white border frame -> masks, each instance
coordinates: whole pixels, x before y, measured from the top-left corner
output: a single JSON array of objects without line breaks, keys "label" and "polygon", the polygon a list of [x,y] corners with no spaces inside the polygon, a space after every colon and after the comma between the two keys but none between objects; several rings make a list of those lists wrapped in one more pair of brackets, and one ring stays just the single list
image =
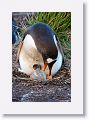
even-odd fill
[{"label": "white border frame", "polygon": [[[17,0],[3,0],[1,5],[0,8],[0,15],[2,15],[0,18],[0,56],[1,54],[0,63],[0,105],[0,112],[4,114],[83,114],[83,4],[82,0],[75,1],[75,0],[28,0],[21,0],[23,1]],[[51,11],[58,12],[71,12],[71,58],[72,56],[71,63],[71,102],[12,102],[12,39],[11,32],[12,28],[11,24],[12,20],[12,12],[45,12],[43,11],[53,12]]]}]

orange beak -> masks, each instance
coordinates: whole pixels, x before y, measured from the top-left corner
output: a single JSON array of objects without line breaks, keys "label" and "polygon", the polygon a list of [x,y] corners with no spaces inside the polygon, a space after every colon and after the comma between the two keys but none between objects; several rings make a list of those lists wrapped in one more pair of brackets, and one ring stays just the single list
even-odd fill
[{"label": "orange beak", "polygon": [[45,70],[46,69],[48,64],[46,63],[44,63],[44,65],[42,69],[44,72]]}]

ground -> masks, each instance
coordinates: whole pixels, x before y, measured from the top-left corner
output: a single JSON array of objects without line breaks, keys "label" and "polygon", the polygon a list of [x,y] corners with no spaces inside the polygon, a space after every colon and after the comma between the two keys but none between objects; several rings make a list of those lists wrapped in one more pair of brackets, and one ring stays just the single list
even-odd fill
[{"label": "ground", "polygon": [[65,60],[65,61],[62,66],[61,70],[54,76],[52,80],[43,81],[37,80],[39,81],[35,80],[31,80],[30,77],[29,80],[28,79],[24,79],[24,77],[27,78],[30,76],[25,75],[27,74],[23,74],[19,72],[18,71],[19,63],[16,62],[16,57],[17,49],[18,45],[13,45],[12,48],[12,101],[15,102],[71,102],[71,61],[69,60]]}]

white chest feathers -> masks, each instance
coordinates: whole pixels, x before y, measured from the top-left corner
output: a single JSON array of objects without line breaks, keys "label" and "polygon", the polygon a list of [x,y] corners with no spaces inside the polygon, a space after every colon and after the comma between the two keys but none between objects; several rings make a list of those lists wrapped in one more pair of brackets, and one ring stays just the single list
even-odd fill
[{"label": "white chest feathers", "polygon": [[[35,43],[32,37],[30,36],[32,35],[26,35],[25,39],[24,40],[22,48],[19,56],[19,60],[21,71],[29,75],[33,73],[33,65],[36,64],[40,64],[42,67],[44,64],[43,59],[41,55],[38,51],[36,47]],[[57,43],[55,35],[54,36],[54,41],[56,46],[58,50],[58,55],[56,59],[56,61],[53,65],[51,73],[53,75],[55,75],[60,68],[61,68],[62,62],[62,56],[58,46]],[[47,59],[48,63],[52,62],[52,60],[53,59],[49,58]],[[45,72],[48,73],[48,66]]]},{"label": "white chest feathers", "polygon": [[21,71],[22,71],[27,74],[31,74],[33,71],[33,66],[34,64],[38,64],[43,65],[43,60],[41,55],[38,51],[36,47],[35,43],[33,39],[30,35],[26,35],[25,39],[24,40],[22,48],[19,56],[19,60]]}]

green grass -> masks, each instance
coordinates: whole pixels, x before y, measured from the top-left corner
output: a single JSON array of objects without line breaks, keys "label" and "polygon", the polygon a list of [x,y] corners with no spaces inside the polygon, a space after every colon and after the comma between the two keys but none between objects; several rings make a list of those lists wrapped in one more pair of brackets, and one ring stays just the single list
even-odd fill
[{"label": "green grass", "polygon": [[71,36],[70,38],[71,34],[70,35],[71,27],[71,13],[69,12],[39,12],[37,13],[33,14],[35,15],[29,16],[27,15],[24,19],[22,25],[22,27],[20,35],[22,36],[28,27],[37,22],[43,22],[49,24],[53,30],[54,30],[58,37],[61,43],[64,53],[65,58],[70,59],[71,59]]}]

